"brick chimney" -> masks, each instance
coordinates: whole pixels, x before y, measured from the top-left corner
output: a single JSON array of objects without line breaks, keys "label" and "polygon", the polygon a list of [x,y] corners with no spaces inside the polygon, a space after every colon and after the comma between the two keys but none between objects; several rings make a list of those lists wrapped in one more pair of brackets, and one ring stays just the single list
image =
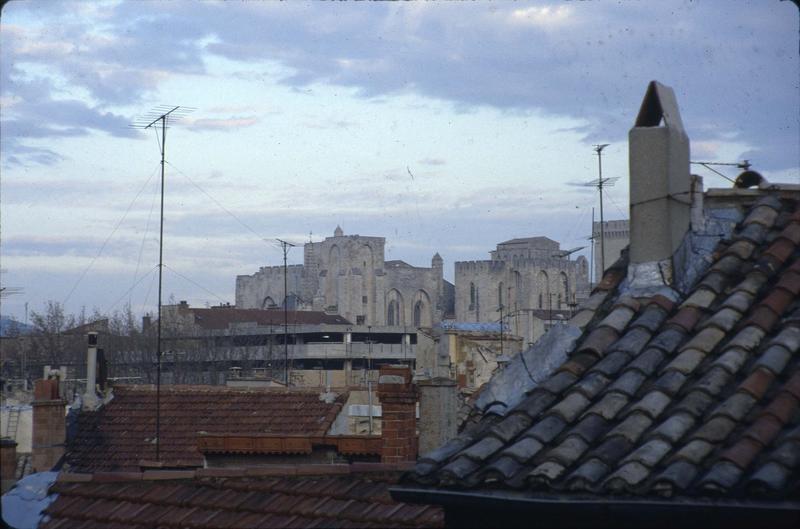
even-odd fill
[{"label": "brick chimney", "polygon": [[392,463],[416,460],[417,452],[416,423],[416,413],[417,391],[416,387],[412,382],[412,374],[410,368],[404,365],[387,365],[379,367],[378,394],[382,409],[382,434],[383,444],[381,461],[385,463]]},{"label": "brick chimney", "polygon": [[634,126],[629,133],[630,215],[630,258],[629,279],[634,288],[673,284],[673,257],[690,225],[690,211],[692,200],[689,155],[689,140],[683,126],[674,90],[653,80],[648,87]]},{"label": "brick chimney", "polygon": [[0,494],[4,494],[12,487],[15,482],[16,466],[17,466],[16,449],[17,444],[12,438],[0,438]]},{"label": "brick chimney", "polygon": [[58,378],[43,380],[36,380],[34,388],[32,442],[32,466],[34,472],[50,471],[63,455],[65,450],[66,427],[65,414],[65,401],[59,396],[59,382]]}]

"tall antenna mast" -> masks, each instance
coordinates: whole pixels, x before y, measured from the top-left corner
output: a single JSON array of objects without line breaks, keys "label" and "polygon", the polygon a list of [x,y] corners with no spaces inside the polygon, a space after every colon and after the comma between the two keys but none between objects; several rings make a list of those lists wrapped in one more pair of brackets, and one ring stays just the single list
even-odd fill
[{"label": "tall antenna mast", "polygon": [[591,242],[590,261],[590,290],[592,290],[595,279],[595,270],[594,272],[595,264],[594,253],[595,241],[594,228],[595,210],[593,206],[592,210],[591,227],[591,235],[589,238]]},{"label": "tall antenna mast", "polygon": [[159,144],[161,157],[160,223],[159,241],[158,288],[157,350],[156,405],[156,461],[160,461],[160,395],[162,348],[162,289],[163,255],[164,207],[165,173],[165,149],[167,124],[168,120],[175,122],[195,110],[195,108],[175,106],[159,106],[143,116],[139,117],[131,126],[135,128],[154,129],[158,141],[158,134],[157,127],[160,121],[161,129],[161,136]]},{"label": "tall antenna mast", "polygon": [[[603,199],[603,188],[610,187],[620,178],[614,177],[603,178],[602,173],[602,150],[610,144],[599,144],[593,146],[598,158],[598,178],[587,182],[575,184],[569,184],[587,187],[595,187],[598,189],[600,201],[600,261],[601,265],[600,269],[601,275],[605,270],[605,256],[604,235],[605,229],[604,222]],[[594,231],[592,235],[594,238]]]},{"label": "tall antenna mast", "polygon": [[289,385],[289,369],[288,346],[288,283],[287,274],[288,270],[287,263],[287,255],[290,248],[296,246],[295,244],[276,238],[276,241],[281,245],[283,253],[284,269],[284,363],[285,361],[284,370],[285,381],[287,388]]}]

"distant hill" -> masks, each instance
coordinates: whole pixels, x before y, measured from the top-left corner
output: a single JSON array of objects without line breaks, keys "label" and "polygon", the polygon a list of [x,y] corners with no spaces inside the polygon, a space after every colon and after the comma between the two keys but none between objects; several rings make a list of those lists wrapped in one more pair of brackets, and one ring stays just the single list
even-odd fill
[{"label": "distant hill", "polygon": [[0,316],[0,336],[4,337],[9,336],[9,333],[15,325],[19,334],[27,334],[32,333],[33,327],[20,322],[6,316]]}]

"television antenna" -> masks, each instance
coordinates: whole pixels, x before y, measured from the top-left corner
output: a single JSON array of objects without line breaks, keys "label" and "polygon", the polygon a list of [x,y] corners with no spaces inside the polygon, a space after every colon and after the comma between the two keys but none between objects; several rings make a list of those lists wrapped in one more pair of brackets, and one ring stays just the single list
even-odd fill
[{"label": "television antenna", "polygon": [[700,165],[718,175],[735,184],[736,181],[710,166],[729,166],[736,167],[744,171],[748,171],[752,164],[746,159],[741,162],[732,163],[728,162],[718,162],[696,161],[690,161],[690,164]]},{"label": "television antenna", "polygon": [[[18,287],[0,286],[0,298],[5,298],[9,296],[23,293],[24,291],[23,287]],[[7,269],[3,268],[0,270],[0,274],[5,274],[7,271]]]},{"label": "television antenna", "polygon": [[[196,109],[188,107],[160,105],[143,115],[136,118],[130,126],[134,128],[148,129],[152,128],[155,132],[159,147],[161,158],[160,225],[159,239],[158,290],[157,348],[156,406],[156,461],[160,461],[160,394],[162,351],[162,289],[163,255],[164,211],[165,163],[166,130],[168,129],[168,122],[173,123],[177,122]],[[159,124],[161,128],[161,138],[158,137],[158,128]]]},{"label": "television antenna", "polygon": [[552,253],[552,257],[562,258],[570,256],[572,254],[585,248],[585,246],[579,246],[581,247],[576,247],[569,250],[560,250]]},{"label": "television antenna", "polygon": [[598,189],[600,202],[600,247],[601,275],[605,270],[605,264],[604,260],[605,256],[604,235],[605,228],[604,223],[603,196],[603,189],[606,187],[612,187],[620,177],[609,177],[603,178],[602,173],[602,150],[610,144],[597,144],[592,146],[598,157],[598,178],[588,182],[571,184],[584,187],[594,187]]}]

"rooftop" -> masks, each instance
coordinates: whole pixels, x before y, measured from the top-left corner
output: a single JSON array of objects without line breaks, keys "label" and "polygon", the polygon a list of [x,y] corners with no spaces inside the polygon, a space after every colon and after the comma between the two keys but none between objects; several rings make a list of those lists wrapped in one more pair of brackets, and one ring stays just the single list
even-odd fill
[{"label": "rooftop", "polygon": [[155,471],[136,473],[61,474],[50,490],[51,495],[57,494],[56,500],[45,509],[46,520],[38,526],[43,529],[120,527],[131,528],[168,527],[197,528],[365,527],[443,527],[443,513],[439,507],[398,503],[389,496],[388,487],[396,482],[400,467],[396,465],[374,464],[304,465],[254,469],[202,469],[186,472]]},{"label": "rooftop", "polygon": [[534,498],[558,494],[561,502],[575,497],[606,500],[685,498],[712,504],[720,500],[786,502],[798,509],[800,468],[800,197],[795,186],[774,186],[764,189],[738,189],[722,194],[731,199],[718,218],[709,220],[709,231],[720,229],[706,253],[699,239],[691,239],[695,279],[687,287],[646,293],[632,290],[626,279],[627,261],[623,258],[607,271],[600,284],[566,325],[557,326],[491,382],[478,398],[470,420],[458,437],[423,457],[404,480],[409,487]]},{"label": "rooftop", "polygon": [[[323,437],[346,402],[347,394],[340,394],[330,404],[322,401],[318,392],[280,388],[234,388],[215,386],[162,386],[160,399],[161,423],[160,456],[165,467],[202,467],[204,459],[197,447],[198,434],[280,434],[288,436]],[[152,386],[116,386],[112,400],[97,411],[78,414],[76,435],[68,441],[66,461],[71,469],[83,472],[139,470],[141,460],[155,460],[156,392]]]}]

